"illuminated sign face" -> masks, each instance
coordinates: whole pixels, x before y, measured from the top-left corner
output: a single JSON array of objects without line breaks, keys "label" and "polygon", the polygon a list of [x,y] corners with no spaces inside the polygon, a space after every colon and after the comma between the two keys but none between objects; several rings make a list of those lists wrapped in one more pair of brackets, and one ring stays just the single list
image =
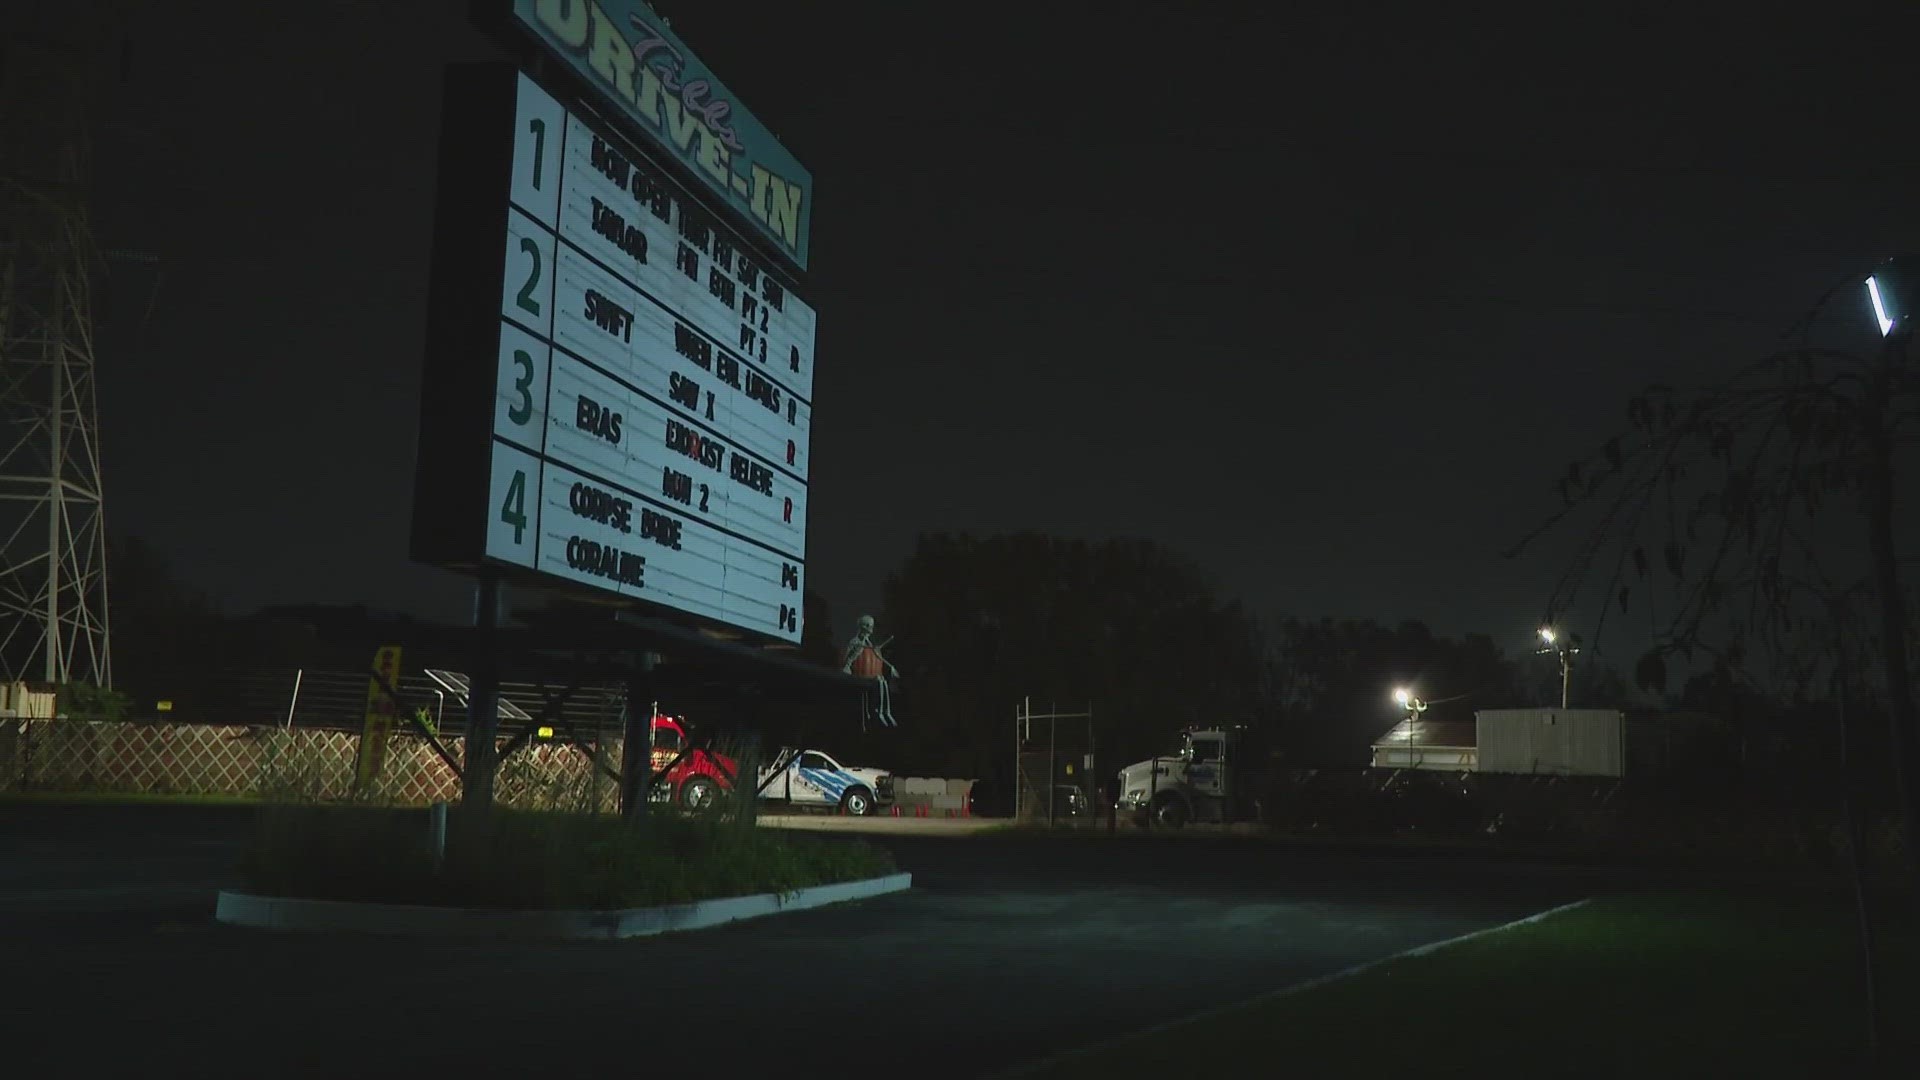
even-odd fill
[{"label": "illuminated sign face", "polygon": [[726,203],[744,211],[767,239],[802,270],[807,268],[811,194],[811,175],[665,25],[642,0],[513,0],[513,16],[519,24],[616,104],[634,127],[663,146],[687,166]]},{"label": "illuminated sign face", "polygon": [[[785,279],[755,261],[740,236],[701,209],[641,148],[587,121],[523,74],[494,71],[485,91],[449,91],[449,142],[443,160],[428,373],[423,403],[415,556],[447,566],[489,562],[592,591],[615,594],[790,642],[801,638],[816,315]],[[423,529],[457,534],[435,554],[421,554]],[[464,449],[481,441],[480,413],[487,413],[483,467]],[[473,415],[474,429],[461,428],[445,414]],[[487,473],[483,506],[476,473]]]}]

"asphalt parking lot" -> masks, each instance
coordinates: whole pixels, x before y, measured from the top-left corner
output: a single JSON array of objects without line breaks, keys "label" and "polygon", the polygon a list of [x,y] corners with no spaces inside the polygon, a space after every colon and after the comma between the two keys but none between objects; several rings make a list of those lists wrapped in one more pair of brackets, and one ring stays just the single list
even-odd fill
[{"label": "asphalt parking lot", "polygon": [[[123,1065],[203,1076],[476,1069],[484,1073],[599,1075],[614,1070],[728,1075],[773,1069],[785,1075],[855,1075],[898,1069],[916,1076],[978,1076],[1537,912],[1608,888],[1602,871],[1286,849],[1219,838],[1146,845],[1008,835],[874,834],[916,878],[912,892],[709,931],[613,944],[453,942],[237,930],[210,923],[214,891],[227,884],[250,822],[244,809],[0,807],[0,952],[32,991],[15,1008],[7,1059],[26,1076]],[[111,1042],[77,1045],[71,1031],[112,1016]]]}]

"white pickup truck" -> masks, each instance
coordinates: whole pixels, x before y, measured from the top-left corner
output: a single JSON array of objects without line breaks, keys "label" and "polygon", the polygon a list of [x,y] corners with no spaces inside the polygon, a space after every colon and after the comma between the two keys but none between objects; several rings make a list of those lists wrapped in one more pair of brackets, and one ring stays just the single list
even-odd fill
[{"label": "white pickup truck", "polygon": [[786,748],[782,750],[772,763],[759,771],[758,798],[784,801],[796,807],[811,807],[843,810],[849,815],[862,816],[873,813],[878,806],[892,803],[894,796],[893,777],[883,769],[842,765],[823,751]]}]

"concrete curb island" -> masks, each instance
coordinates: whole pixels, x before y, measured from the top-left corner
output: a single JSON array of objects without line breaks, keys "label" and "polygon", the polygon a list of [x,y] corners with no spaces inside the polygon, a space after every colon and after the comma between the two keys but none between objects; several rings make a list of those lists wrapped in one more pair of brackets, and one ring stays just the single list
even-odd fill
[{"label": "concrete curb island", "polygon": [[230,925],[264,929],[349,931],[369,933],[591,940],[613,940],[708,928],[736,921],[870,898],[910,889],[911,873],[900,873],[877,878],[818,886],[789,893],[768,893],[651,907],[601,911],[518,911],[352,902],[263,896],[224,890],[218,894],[215,920]]}]

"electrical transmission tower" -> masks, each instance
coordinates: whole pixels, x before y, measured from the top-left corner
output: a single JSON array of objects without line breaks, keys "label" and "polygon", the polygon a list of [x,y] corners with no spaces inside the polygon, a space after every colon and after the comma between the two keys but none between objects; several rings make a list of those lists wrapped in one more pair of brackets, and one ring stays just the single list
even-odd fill
[{"label": "electrical transmission tower", "polygon": [[92,237],[88,209],[90,149],[87,106],[97,81],[97,42],[108,25],[99,6],[76,2],[24,4],[11,10],[0,33],[0,204],[0,671],[6,678],[111,685],[104,509],[95,385],[93,282],[102,265]]}]

